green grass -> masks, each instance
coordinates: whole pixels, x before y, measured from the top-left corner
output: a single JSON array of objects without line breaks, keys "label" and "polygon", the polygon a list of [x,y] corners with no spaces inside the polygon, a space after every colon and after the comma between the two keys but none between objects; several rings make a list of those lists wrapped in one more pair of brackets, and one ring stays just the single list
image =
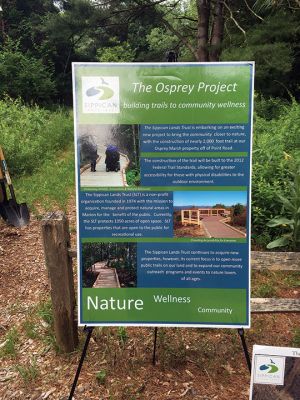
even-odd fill
[{"label": "green grass", "polygon": [[291,271],[277,271],[261,270],[259,271],[252,271],[252,275],[251,279],[252,285],[252,297],[273,297],[282,296],[282,293],[286,291],[290,292],[291,289],[297,290],[300,286],[300,273]]},{"label": "green grass", "polygon": [[45,345],[47,349],[52,348],[59,354],[60,350],[56,342],[53,326],[54,322],[52,310],[52,305],[50,300],[46,300],[48,301],[43,301],[36,305],[32,310],[30,314],[27,318],[22,325],[22,333],[28,338],[34,340],[42,341]]},{"label": "green grass", "polygon": [[75,183],[74,152],[72,143],[63,154],[58,157],[46,160],[39,171],[35,172],[33,175],[20,178],[14,181],[16,190],[17,199],[19,203],[26,202],[35,213],[37,212],[37,205],[42,206],[43,210],[51,210],[54,204],[65,211],[67,206],[68,199],[73,192]]},{"label": "green grass", "polygon": [[41,338],[45,345],[50,347],[53,348],[58,354],[60,351],[60,349],[56,341],[53,324],[54,320],[52,308],[52,304],[50,300],[39,303],[39,304],[36,309],[36,315],[45,322],[45,323],[49,325],[43,327],[43,334]]},{"label": "green grass", "polygon": [[16,369],[25,383],[27,383],[31,382],[35,380],[39,374],[39,373],[36,360],[34,357],[30,362],[29,365],[16,365]]},{"label": "green grass", "polygon": [[[22,324],[21,334],[27,338],[40,341],[44,343],[47,349],[52,348],[58,353],[60,352],[55,337],[53,325],[53,317],[51,301],[42,301],[30,311],[30,314]],[[18,354],[19,337],[20,333],[16,328],[13,328],[7,332],[6,336],[2,339],[2,343],[6,343],[0,350],[0,358],[11,357],[16,358]],[[35,377],[35,362],[33,361],[29,366],[23,367],[18,365],[18,371],[24,379],[24,381],[29,380]]]},{"label": "green grass", "polygon": [[37,339],[39,336],[37,328],[37,324],[31,319],[26,319],[23,324],[23,328],[26,336],[27,337],[30,339]]},{"label": "green grass", "polygon": [[12,328],[6,335],[5,340],[4,339],[5,345],[0,350],[0,358],[9,357],[16,357],[17,353],[18,333],[18,332],[16,328]]},{"label": "green grass", "polygon": [[127,335],[126,327],[121,327],[123,326],[119,327],[118,328],[117,336],[119,341],[124,346],[128,339],[128,333]]},{"label": "green grass", "polygon": [[284,282],[287,287],[296,289],[299,288],[300,288],[300,273],[298,272],[290,272],[289,275],[284,278]]},{"label": "green grass", "polygon": [[[22,332],[26,337],[30,339],[39,341],[44,343],[45,347],[45,351],[48,351],[51,347],[56,353],[60,353],[60,349],[56,341],[54,330],[54,319],[52,309],[52,304],[50,300],[46,300],[39,303],[32,309],[30,314],[27,318],[22,325]],[[12,347],[11,341],[6,345]],[[11,335],[13,339],[15,335]]]},{"label": "green grass", "polygon": [[264,298],[268,298],[275,297],[277,292],[277,291],[272,282],[268,283],[264,283],[260,285],[254,290],[253,291],[253,296],[255,297]]},{"label": "green grass", "polygon": [[293,333],[292,346],[295,347],[299,348],[300,346],[300,328],[296,328]]},{"label": "green grass", "polygon": [[106,370],[103,369],[99,371],[96,374],[96,378],[98,383],[102,385],[104,385],[106,381],[106,378],[107,374]]},{"label": "green grass", "polygon": [[39,317],[45,322],[50,325],[54,324],[53,323],[53,320],[52,305],[50,300],[47,301],[39,303],[36,309],[36,312]]}]

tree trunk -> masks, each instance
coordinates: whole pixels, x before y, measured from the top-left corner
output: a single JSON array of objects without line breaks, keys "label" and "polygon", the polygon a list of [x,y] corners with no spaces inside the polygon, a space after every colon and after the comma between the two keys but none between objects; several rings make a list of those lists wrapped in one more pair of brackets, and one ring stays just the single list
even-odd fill
[{"label": "tree trunk", "polygon": [[224,6],[222,1],[218,0],[217,0],[214,7],[213,17],[213,21],[211,37],[211,46],[210,50],[209,61],[219,61],[221,50],[221,46],[223,38],[224,30]]},{"label": "tree trunk", "polygon": [[197,61],[201,61],[203,62],[208,61],[208,36],[209,38],[208,32],[209,28],[210,8],[210,0],[197,0],[196,4],[197,4],[198,21],[197,34]]}]

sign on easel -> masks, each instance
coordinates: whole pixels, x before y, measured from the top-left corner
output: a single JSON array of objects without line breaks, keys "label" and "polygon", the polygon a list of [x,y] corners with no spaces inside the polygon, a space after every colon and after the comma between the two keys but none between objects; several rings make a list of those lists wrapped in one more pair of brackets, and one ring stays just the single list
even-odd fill
[{"label": "sign on easel", "polygon": [[252,62],[230,63],[110,63],[73,63],[74,114],[76,157],[78,264],[79,324],[93,326],[102,325],[240,327],[250,327],[250,180],[254,66]]}]

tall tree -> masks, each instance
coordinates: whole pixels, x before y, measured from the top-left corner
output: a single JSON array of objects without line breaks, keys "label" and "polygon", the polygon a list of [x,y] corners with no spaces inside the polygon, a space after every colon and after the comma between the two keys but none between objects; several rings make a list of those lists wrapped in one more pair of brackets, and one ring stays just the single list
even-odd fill
[{"label": "tall tree", "polygon": [[209,57],[209,50],[208,46],[209,42],[209,31],[210,9],[210,0],[196,0],[197,8],[198,20],[197,29],[197,50],[195,51],[196,57],[198,61],[208,61]]},{"label": "tall tree", "polygon": [[[162,22],[169,31],[178,38],[180,42],[188,48],[196,61],[219,61],[224,31],[224,13],[225,9],[223,0],[195,0],[196,11],[191,2],[188,7],[184,9],[178,5],[178,2],[173,3],[172,8],[170,13],[171,4],[168,5],[168,9],[162,7],[162,5],[156,6],[157,12],[159,13]],[[177,24],[179,20],[181,23]]]},{"label": "tall tree", "polygon": [[224,33],[224,5],[223,1],[216,1],[215,6],[213,10],[213,15],[211,35],[210,42],[210,48],[209,61],[219,61]]}]

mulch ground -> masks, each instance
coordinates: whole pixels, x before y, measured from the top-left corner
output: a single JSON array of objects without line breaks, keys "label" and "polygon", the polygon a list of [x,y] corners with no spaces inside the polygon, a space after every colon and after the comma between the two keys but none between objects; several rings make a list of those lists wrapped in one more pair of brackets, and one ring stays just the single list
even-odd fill
[{"label": "mulch ground", "polygon": [[[238,335],[235,330],[223,329],[181,329],[171,328],[158,330],[157,364],[152,366],[153,328],[98,328],[94,331],[86,359],[74,398],[78,400],[106,399],[111,400],[161,399],[206,400],[212,399],[225,400],[233,399],[248,400],[250,379]],[[17,336],[14,353],[2,355],[0,375],[0,399],[9,400],[19,400],[66,399],[68,395],[80,356],[85,335],[80,329],[80,345],[78,350],[68,355],[60,354],[51,340],[51,328],[40,315],[35,312],[37,308],[49,300],[49,289],[41,239],[40,221],[32,220],[29,226],[22,229],[16,229],[0,223],[0,353],[9,334],[14,328]],[[254,315],[251,329],[245,332],[250,351],[253,344],[290,346],[299,323],[299,315],[294,314]],[[70,205],[68,216],[71,229],[73,246],[75,242],[75,207]],[[34,336],[28,333],[28,322],[34,323]]]}]

